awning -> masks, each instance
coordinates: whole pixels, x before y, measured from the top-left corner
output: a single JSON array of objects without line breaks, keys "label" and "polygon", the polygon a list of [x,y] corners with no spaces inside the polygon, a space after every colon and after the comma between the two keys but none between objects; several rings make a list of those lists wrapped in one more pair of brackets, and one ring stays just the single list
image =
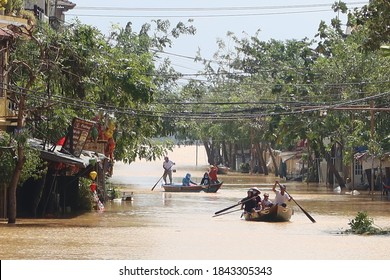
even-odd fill
[{"label": "awning", "polygon": [[55,151],[41,150],[41,158],[44,160],[54,162],[62,163],[71,165],[75,165],[83,168],[87,167],[89,164],[89,160],[90,159],[86,160],[62,153]]},{"label": "awning", "polygon": [[279,155],[281,158],[283,162],[284,162],[293,158],[299,155],[300,157],[301,153],[300,151],[293,151],[291,152],[281,152]]},{"label": "awning", "polygon": [[40,151],[41,158],[47,161],[67,164],[71,165],[75,165],[80,167],[85,168],[89,165],[91,160],[93,159],[97,161],[102,161],[106,158],[103,154],[99,154],[92,152],[88,151],[84,151],[80,157],[76,157],[70,154],[66,154],[61,152],[57,149],[51,150],[49,146],[44,147],[44,143],[42,140],[34,138],[35,139],[28,139],[28,143],[30,147]]},{"label": "awning", "polygon": [[354,156],[354,158],[362,163],[362,166],[363,170],[374,168],[381,168],[390,167],[390,152],[388,152],[384,153],[382,157],[379,158],[371,155],[366,151],[367,152],[357,153]]}]

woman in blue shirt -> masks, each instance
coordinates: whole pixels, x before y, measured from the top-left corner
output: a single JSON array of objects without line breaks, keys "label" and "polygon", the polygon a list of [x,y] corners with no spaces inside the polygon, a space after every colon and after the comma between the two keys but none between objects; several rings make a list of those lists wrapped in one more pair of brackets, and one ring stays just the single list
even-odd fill
[{"label": "woman in blue shirt", "polygon": [[182,184],[184,186],[190,186],[191,184],[195,184],[196,186],[196,183],[191,180],[191,174],[189,173],[188,172],[184,178],[183,177]]}]

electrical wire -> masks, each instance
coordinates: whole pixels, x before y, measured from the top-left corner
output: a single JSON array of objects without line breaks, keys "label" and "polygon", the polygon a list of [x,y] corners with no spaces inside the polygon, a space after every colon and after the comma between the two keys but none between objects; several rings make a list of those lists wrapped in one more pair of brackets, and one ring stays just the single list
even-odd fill
[{"label": "electrical wire", "polygon": [[[284,103],[281,101],[268,101],[268,105],[290,105],[291,109],[287,111],[275,112],[275,107],[262,107],[252,108],[254,112],[246,113],[252,109],[245,109],[216,112],[211,111],[195,112],[191,112],[184,110],[172,111],[172,107],[163,111],[131,109],[122,107],[110,106],[103,104],[78,100],[76,101],[70,98],[55,95],[51,95],[49,100],[45,93],[28,94],[19,90],[13,92],[16,94],[24,94],[28,98],[43,102],[54,102],[75,108],[90,109],[96,110],[96,108],[100,108],[108,113],[129,115],[135,117],[148,117],[170,119],[201,120],[226,121],[239,119],[244,120],[255,119],[272,116],[293,115],[302,114],[324,110],[331,110],[336,108],[360,103],[384,97],[390,95],[390,92],[379,93],[366,97],[342,102],[338,101],[333,103],[327,104],[322,103],[312,108],[307,108],[307,103],[303,101],[300,105],[297,101],[296,105],[291,107],[291,103]],[[238,103],[219,102],[213,103],[191,103],[191,105],[210,105],[214,106],[229,105],[266,104],[265,100],[257,103],[250,103],[246,102]]]},{"label": "electrical wire", "polygon": [[[113,6],[107,7],[77,6],[73,9],[80,10],[101,10],[105,11],[109,10],[122,11],[120,10],[139,11],[176,11],[180,12],[187,11],[198,11],[196,12],[205,11],[229,11],[254,10],[287,9],[313,8],[318,7],[331,7],[334,3],[319,3],[317,4],[301,4],[289,5],[267,6],[239,6],[231,7],[233,6],[219,7],[158,7],[122,7],[111,7]],[[348,5],[360,5],[367,4],[367,1],[363,2],[344,2]]]}]

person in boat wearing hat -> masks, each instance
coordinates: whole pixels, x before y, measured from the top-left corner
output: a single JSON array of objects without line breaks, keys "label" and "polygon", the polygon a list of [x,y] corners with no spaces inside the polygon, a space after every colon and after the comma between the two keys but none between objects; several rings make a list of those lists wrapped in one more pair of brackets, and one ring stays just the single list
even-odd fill
[{"label": "person in boat wearing hat", "polygon": [[209,176],[210,182],[211,184],[215,184],[219,183],[217,176],[218,171],[218,167],[215,165],[211,165],[209,171]]},{"label": "person in boat wearing hat", "polygon": [[[290,201],[291,201],[292,197],[286,192],[286,186],[284,185],[280,185],[278,181],[276,181],[272,189],[274,191],[275,195],[274,204],[276,205],[280,205],[284,207],[288,206],[287,205],[286,203]],[[276,186],[278,185],[280,186],[280,190],[276,190]]]},{"label": "person in boat wearing hat", "polygon": [[261,202],[262,209],[269,208],[273,206],[273,202],[269,199],[269,195],[268,193],[264,193],[263,198]]},{"label": "person in boat wearing hat", "polygon": [[245,212],[249,212],[249,213],[257,210],[261,210],[261,199],[259,195],[261,194],[260,190],[259,190],[256,188],[250,188],[247,192],[247,197],[244,198],[239,201],[243,204],[241,204],[241,209],[244,209]]}]

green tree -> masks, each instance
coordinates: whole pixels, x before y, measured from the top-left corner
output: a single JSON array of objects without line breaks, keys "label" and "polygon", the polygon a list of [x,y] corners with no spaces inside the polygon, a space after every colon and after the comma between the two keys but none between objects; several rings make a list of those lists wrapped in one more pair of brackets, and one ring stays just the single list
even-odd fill
[{"label": "green tree", "polygon": [[372,0],[366,5],[365,5],[360,9],[356,9],[349,14],[349,20],[348,25],[352,27],[353,32],[362,32],[365,34],[364,39],[362,43],[363,48],[368,51],[378,50],[382,44],[386,44],[390,42],[390,6],[388,0]]},{"label": "green tree", "polygon": [[152,30],[150,24],[145,24],[139,33],[132,32],[130,23],[124,28],[116,28],[108,39],[92,26],[83,25],[76,21],[72,26],[55,30],[44,24],[31,28],[14,28],[20,35],[14,43],[9,65],[11,96],[18,109],[18,123],[15,131],[24,137],[18,137],[15,145],[17,160],[10,185],[9,214],[8,223],[16,223],[16,191],[26,160],[26,139],[31,136],[45,139],[47,143],[56,143],[58,139],[64,135],[73,117],[77,116],[90,120],[100,113],[114,120],[117,126],[115,137],[117,144],[115,154],[116,159],[131,162],[137,157],[151,160],[161,155],[170,144],[153,141],[152,137],[161,136],[161,120],[154,113],[150,104],[167,84],[174,82],[178,75],[168,76],[163,74],[172,71],[168,61],[161,64],[161,68],[155,68],[155,59],[163,48],[171,46],[172,40],[183,34],[193,34],[196,30],[179,22],[172,30],[168,21],[156,21],[156,30]]}]

